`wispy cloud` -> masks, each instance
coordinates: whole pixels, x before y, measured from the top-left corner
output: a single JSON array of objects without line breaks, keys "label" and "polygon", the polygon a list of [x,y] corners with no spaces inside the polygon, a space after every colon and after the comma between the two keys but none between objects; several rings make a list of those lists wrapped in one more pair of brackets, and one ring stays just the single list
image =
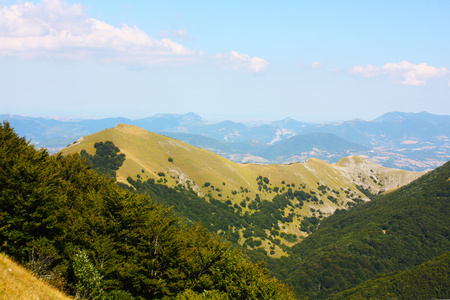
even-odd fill
[{"label": "wispy cloud", "polygon": [[[217,54],[209,55],[202,52],[189,49],[183,45],[168,38],[154,39],[137,27],[124,24],[119,28],[106,23],[100,20],[87,16],[81,4],[70,5],[61,0],[43,0],[39,3],[22,2],[9,6],[0,6],[0,56],[15,56],[31,58],[38,57],[73,59],[92,59],[104,62],[116,62],[136,65],[147,66],[158,64],[178,64],[197,63],[201,61],[216,61],[218,56],[227,57],[229,54]],[[267,64],[265,60],[254,57],[248,62],[239,68],[233,59],[228,60],[230,65],[226,65],[226,59],[221,62],[224,67],[238,70],[247,69],[257,73],[263,71],[261,60]],[[175,31],[167,31],[166,36],[188,37],[186,29]],[[237,57],[249,57],[248,55],[236,53]]]},{"label": "wispy cloud", "polygon": [[164,30],[161,34],[162,36],[170,38],[176,38],[186,40],[190,40],[191,38],[186,28],[180,28],[182,29],[168,30]]},{"label": "wispy cloud", "polygon": [[245,70],[249,72],[253,72],[255,73],[265,71],[269,65],[267,61],[261,58],[257,57],[250,57],[250,55],[237,53],[236,51],[231,51],[231,53],[223,54],[216,54],[215,58],[218,64],[222,65],[226,68],[237,70]]},{"label": "wispy cloud", "polygon": [[323,66],[322,63],[321,63],[317,61],[313,62],[310,66],[311,68],[316,69],[321,68]]},{"label": "wispy cloud", "polygon": [[364,67],[362,66],[354,66],[350,71],[355,74],[360,74],[368,78],[385,75],[391,77],[396,82],[406,85],[415,85],[413,86],[425,85],[429,79],[434,78],[443,77],[450,74],[450,71],[443,67],[438,68],[430,66],[425,63],[415,64],[405,61],[397,63],[388,63],[381,66],[368,65]]}]

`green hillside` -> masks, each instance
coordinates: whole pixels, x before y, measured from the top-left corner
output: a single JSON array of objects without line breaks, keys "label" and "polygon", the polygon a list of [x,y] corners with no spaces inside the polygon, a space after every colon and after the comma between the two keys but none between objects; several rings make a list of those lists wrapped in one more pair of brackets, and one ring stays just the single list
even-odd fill
[{"label": "green hillside", "polygon": [[337,294],[332,298],[337,299],[433,299],[448,299],[450,294],[450,251],[436,258],[435,258],[409,270],[383,276],[376,279],[370,280],[361,284],[356,287]]},{"label": "green hillside", "polygon": [[7,122],[0,126],[0,250],[28,268],[40,278],[64,289],[78,298],[97,299],[186,299],[208,298],[225,299],[294,299],[292,292],[284,285],[269,276],[264,266],[251,264],[241,252],[232,249],[217,236],[209,234],[203,226],[197,224],[189,226],[146,195],[140,195],[121,189],[112,179],[98,174],[77,155],[69,156],[51,156],[44,150],[37,150],[24,139],[17,136]]},{"label": "green hillside", "polygon": [[[301,298],[327,298],[331,295],[356,286],[378,275],[407,270],[445,253],[450,250],[450,161],[444,165],[418,179],[406,186],[349,210],[340,210],[322,222],[318,229],[301,243],[292,247],[293,255],[278,262],[278,274],[291,284]],[[449,298],[449,293],[443,298]]]},{"label": "green hillside", "polygon": [[[125,156],[125,161],[116,173],[118,182],[129,185],[133,183],[135,188],[139,181],[146,184],[159,183],[172,187],[185,187],[190,188],[207,202],[219,201],[227,204],[229,210],[240,216],[251,215],[268,209],[260,202],[273,202],[274,197],[285,203],[276,209],[281,216],[267,228],[262,228],[266,233],[258,238],[262,242],[259,247],[276,257],[287,254],[278,243],[290,246],[300,241],[309,234],[309,230],[302,230],[302,223],[308,222],[309,218],[321,219],[332,214],[337,209],[347,208],[370,199],[359,190],[367,189],[375,194],[387,189],[408,183],[423,174],[385,168],[372,164],[370,169],[359,168],[355,172],[357,164],[365,164],[366,160],[353,158],[348,160],[353,162],[347,165],[343,162],[333,165],[312,158],[305,163],[263,165],[235,163],[209,151],[191,146],[183,142],[147,131],[134,126],[120,124],[115,127],[86,137],[63,150],[63,154],[80,153],[83,149],[94,156],[95,152],[94,144],[98,142],[112,141]],[[239,243],[244,244],[247,240],[241,227],[230,228],[231,234],[238,234]],[[287,197],[288,203],[279,197]]]}]

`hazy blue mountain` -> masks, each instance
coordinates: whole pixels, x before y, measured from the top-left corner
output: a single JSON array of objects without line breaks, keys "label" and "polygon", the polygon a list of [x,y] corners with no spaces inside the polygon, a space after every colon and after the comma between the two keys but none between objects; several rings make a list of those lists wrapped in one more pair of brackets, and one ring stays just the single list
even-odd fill
[{"label": "hazy blue mountain", "polygon": [[299,133],[304,131],[304,130],[309,127],[314,125],[313,124],[301,122],[295,120],[291,118],[288,118],[270,123],[271,126],[278,128],[288,128],[293,130],[294,131]]},{"label": "hazy blue mountain", "polygon": [[[252,155],[255,153],[271,146],[265,144],[258,141],[232,142],[228,143],[226,142],[222,142],[212,138],[206,136],[193,134],[172,132],[160,132],[160,134],[182,141],[194,146],[206,149],[210,151],[223,156],[231,160],[238,161],[244,161],[244,157],[248,159],[248,154]],[[261,158],[259,162],[266,162],[265,158]]]},{"label": "hazy blue mountain", "polygon": [[[120,123],[138,126],[150,131],[161,133],[180,139],[195,146],[205,148],[238,162],[252,162],[265,163],[269,162],[284,163],[316,157],[332,163],[346,153],[362,155],[384,166],[419,171],[435,168],[450,159],[450,116],[436,115],[425,113],[389,112],[370,122],[358,119],[335,123],[318,124],[301,122],[288,118],[274,122],[256,125],[230,121],[211,123],[194,113],[180,114],[160,114],[137,120],[122,118],[112,118],[91,120],[67,121],[8,115],[0,115],[0,120],[8,120],[18,133],[39,146],[48,148],[52,152],[62,148],[84,136],[115,126]],[[336,142],[336,136],[345,141]],[[320,147],[316,147],[319,139],[321,142]],[[317,135],[324,132],[331,135]],[[348,147],[344,151],[340,145]],[[181,133],[185,135],[174,136]]]},{"label": "hazy blue mountain", "polygon": [[336,162],[341,158],[346,156],[363,154],[371,149],[370,148],[353,143],[343,139],[334,134],[326,133],[311,133],[294,136],[288,139],[278,143],[272,146],[257,152],[255,154],[274,162],[279,161],[292,161],[305,160],[313,156],[317,158],[331,162]]},{"label": "hazy blue mountain", "polygon": [[83,136],[92,133],[92,132],[88,130],[82,125],[75,122],[67,121],[66,122],[52,119],[27,117],[3,114],[4,115],[0,115],[0,121],[9,121],[11,125],[15,130],[19,134],[26,137],[27,140],[30,140],[39,147],[49,148],[50,151],[54,150],[55,151],[62,148]]},{"label": "hazy blue mountain", "polygon": [[433,115],[428,113],[410,113],[392,112],[384,115],[372,121],[354,120],[335,124],[331,123],[307,128],[305,132],[326,132],[333,133],[345,139],[362,145],[371,146],[380,146],[399,145],[403,143],[403,145],[409,145],[405,141],[412,139],[420,140],[427,142],[438,141],[438,137],[444,135],[450,137],[450,116]]},{"label": "hazy blue mountain", "polygon": [[152,132],[176,132],[195,133],[196,128],[201,127],[207,124],[206,121],[199,116],[193,113],[188,113],[186,114],[160,114],[146,118],[142,119],[135,120],[125,124],[133,125],[138,126]]},{"label": "hazy blue mountain", "polygon": [[194,146],[206,149],[219,154],[222,153],[241,153],[241,149],[234,147],[234,143],[225,143],[209,137],[201,135],[185,133],[173,132],[160,132],[160,134],[182,141]]},{"label": "hazy blue mountain", "polygon": [[450,124],[450,116],[446,115],[436,115],[425,112],[416,113],[398,112],[389,112],[375,119],[374,122],[400,122],[406,119],[420,119],[428,122],[434,124]]},{"label": "hazy blue mountain", "polygon": [[245,124],[231,121],[223,121],[216,124],[206,124],[203,126],[196,128],[193,133],[207,136],[216,139],[220,141],[231,142],[242,142],[248,140],[248,138],[245,134],[249,128]]}]

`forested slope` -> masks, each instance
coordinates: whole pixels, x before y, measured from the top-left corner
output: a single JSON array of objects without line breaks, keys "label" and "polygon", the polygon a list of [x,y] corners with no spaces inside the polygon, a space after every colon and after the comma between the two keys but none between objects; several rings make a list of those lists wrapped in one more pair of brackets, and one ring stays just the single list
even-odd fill
[{"label": "forested slope", "polygon": [[207,233],[206,229],[199,225],[187,226],[167,209],[156,203],[148,196],[135,194],[118,187],[112,179],[99,175],[77,155],[65,157],[61,155],[51,156],[44,150],[37,150],[23,138],[19,138],[7,122],[0,126],[0,250],[29,268],[36,274],[74,295],[87,298],[102,297],[113,299],[142,299],[169,298],[200,295],[228,299],[294,299],[293,294],[288,288],[269,276],[264,266],[251,264],[239,251],[233,250],[216,238]]},{"label": "forested slope", "polygon": [[427,299],[447,299],[450,294],[450,251],[440,256],[424,263],[410,270],[408,270],[386,275],[363,283],[354,288],[345,291],[337,294],[332,299]]},{"label": "forested slope", "polygon": [[284,268],[278,273],[287,277],[286,282],[292,284],[300,297],[326,298],[333,294],[353,287],[380,274],[411,269],[450,250],[450,161],[442,166],[394,192],[384,195],[347,211],[339,210],[332,216],[324,220],[316,231],[301,243],[292,248],[293,255],[288,258],[283,258]]}]

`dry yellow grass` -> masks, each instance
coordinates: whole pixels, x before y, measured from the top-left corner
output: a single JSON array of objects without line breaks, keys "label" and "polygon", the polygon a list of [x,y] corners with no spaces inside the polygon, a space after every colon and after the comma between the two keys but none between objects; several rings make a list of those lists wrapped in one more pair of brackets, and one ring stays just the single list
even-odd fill
[{"label": "dry yellow grass", "polygon": [[73,298],[67,296],[50,285],[34,276],[32,273],[13,261],[5,255],[0,253],[0,299],[7,299],[24,300],[33,299],[46,300],[61,299],[68,300]]}]

